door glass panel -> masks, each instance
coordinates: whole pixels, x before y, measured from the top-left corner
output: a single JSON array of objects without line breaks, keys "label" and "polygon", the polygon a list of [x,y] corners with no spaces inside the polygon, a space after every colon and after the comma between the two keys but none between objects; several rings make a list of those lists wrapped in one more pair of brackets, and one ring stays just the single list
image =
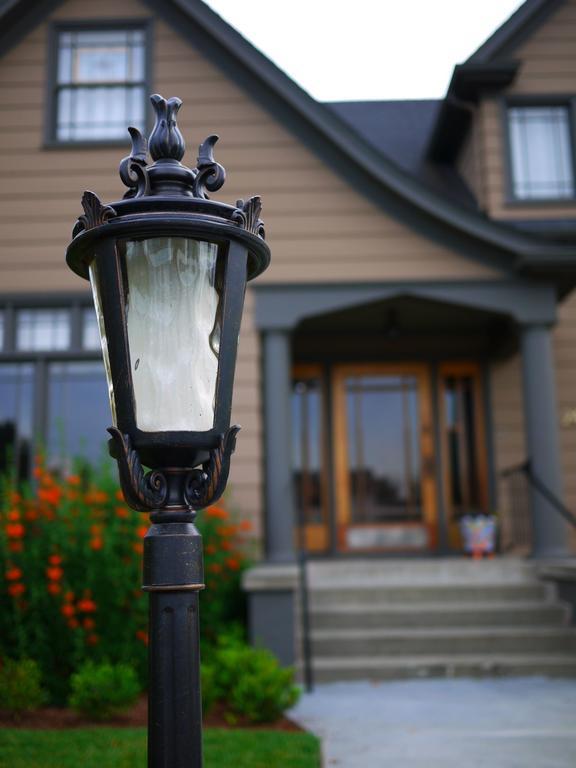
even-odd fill
[{"label": "door glass panel", "polygon": [[444,398],[446,442],[448,449],[448,483],[449,505],[454,517],[470,511],[482,511],[482,491],[479,473],[480,466],[477,451],[477,432],[474,378],[470,376],[449,376],[444,379]]},{"label": "door glass panel", "polygon": [[350,507],[352,524],[403,522],[414,522],[422,520],[420,429],[418,379],[413,375],[371,375],[350,377],[345,380],[348,445],[348,464],[350,475]]},{"label": "door glass panel", "polygon": [[292,406],[293,474],[296,506],[299,513],[299,524],[324,524],[324,504],[322,484],[322,474],[323,470],[321,426],[322,422],[322,402],[321,383],[318,378],[299,377],[293,381]]}]

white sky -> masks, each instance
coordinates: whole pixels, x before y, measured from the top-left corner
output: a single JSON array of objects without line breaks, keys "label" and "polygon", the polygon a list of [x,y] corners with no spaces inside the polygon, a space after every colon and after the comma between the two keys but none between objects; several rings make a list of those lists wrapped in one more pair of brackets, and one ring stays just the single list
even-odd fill
[{"label": "white sky", "polygon": [[440,98],[445,93],[454,65],[463,61],[504,21],[522,4],[522,0],[282,0],[204,0],[217,12],[315,98],[322,101],[354,100]]}]

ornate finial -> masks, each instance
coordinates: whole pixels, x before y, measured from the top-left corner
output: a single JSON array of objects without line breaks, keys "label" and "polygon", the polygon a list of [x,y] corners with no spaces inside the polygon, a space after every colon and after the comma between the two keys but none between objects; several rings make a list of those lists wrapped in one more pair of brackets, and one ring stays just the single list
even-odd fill
[{"label": "ornate finial", "polygon": [[221,188],[226,179],[226,173],[224,167],[215,161],[213,151],[216,143],[219,137],[216,135],[210,135],[200,146],[197,161],[197,173],[193,187],[193,196],[207,199],[206,190],[214,192]]},{"label": "ornate finial", "polygon": [[130,189],[125,193],[124,198],[140,197],[149,194],[150,188],[149,178],[147,172],[147,141],[137,128],[133,127],[128,128],[132,143],[132,147],[131,154],[121,161],[119,169],[119,174],[123,183]]},{"label": "ornate finial", "polygon": [[236,201],[236,209],[232,216],[232,220],[236,222],[242,228],[264,239],[265,239],[265,233],[263,221],[259,218],[262,210],[261,197],[255,196],[245,201],[241,199]]},{"label": "ornate finial", "polygon": [[97,195],[90,191],[85,191],[81,199],[81,203],[85,213],[79,217],[73,231],[73,238],[80,232],[94,228],[103,224],[111,218],[116,216],[116,212],[111,206],[103,205]]},{"label": "ornate finial", "polygon": [[162,160],[173,160],[180,161],[185,154],[185,144],[184,139],[177,125],[176,118],[177,113],[183,102],[177,97],[172,97],[167,100],[158,94],[154,94],[149,98],[156,113],[156,121],[152,132],[149,138],[149,147],[151,156],[155,161]]}]

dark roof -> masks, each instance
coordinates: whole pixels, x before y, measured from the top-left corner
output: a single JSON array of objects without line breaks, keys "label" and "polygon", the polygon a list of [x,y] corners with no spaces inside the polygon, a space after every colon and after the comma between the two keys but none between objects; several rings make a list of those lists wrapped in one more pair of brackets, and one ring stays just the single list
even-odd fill
[{"label": "dark roof", "polygon": [[339,117],[390,161],[394,163],[434,191],[458,204],[473,208],[477,207],[474,197],[453,166],[431,162],[427,157],[427,151],[442,103],[442,100],[403,100],[395,101],[336,102],[327,104]]},{"label": "dark roof", "polygon": [[[327,106],[317,102],[227,23],[200,0],[142,0],[154,13],[170,24],[204,55],[213,62],[354,187],[390,213],[424,235],[455,249],[469,257],[485,260],[504,269],[526,273],[539,269],[551,279],[558,279],[565,288],[567,271],[575,273],[576,259],[574,248],[525,235],[491,220],[425,184],[389,158]],[[29,30],[39,23],[58,4],[58,0],[20,0],[0,9],[0,54],[10,49]]]}]

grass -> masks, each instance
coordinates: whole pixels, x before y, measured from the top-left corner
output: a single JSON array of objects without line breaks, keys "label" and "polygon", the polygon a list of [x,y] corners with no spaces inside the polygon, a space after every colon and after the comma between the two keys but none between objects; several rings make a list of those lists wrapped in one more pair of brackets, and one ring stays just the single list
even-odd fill
[{"label": "grass", "polygon": [[[145,768],[145,730],[141,728],[83,728],[70,730],[46,730],[0,729],[0,768],[78,768],[80,756],[82,768]],[[232,730],[213,728],[204,732],[204,768],[221,768],[226,765],[241,768],[320,768],[320,752],[318,740],[312,735],[300,732]]]}]

